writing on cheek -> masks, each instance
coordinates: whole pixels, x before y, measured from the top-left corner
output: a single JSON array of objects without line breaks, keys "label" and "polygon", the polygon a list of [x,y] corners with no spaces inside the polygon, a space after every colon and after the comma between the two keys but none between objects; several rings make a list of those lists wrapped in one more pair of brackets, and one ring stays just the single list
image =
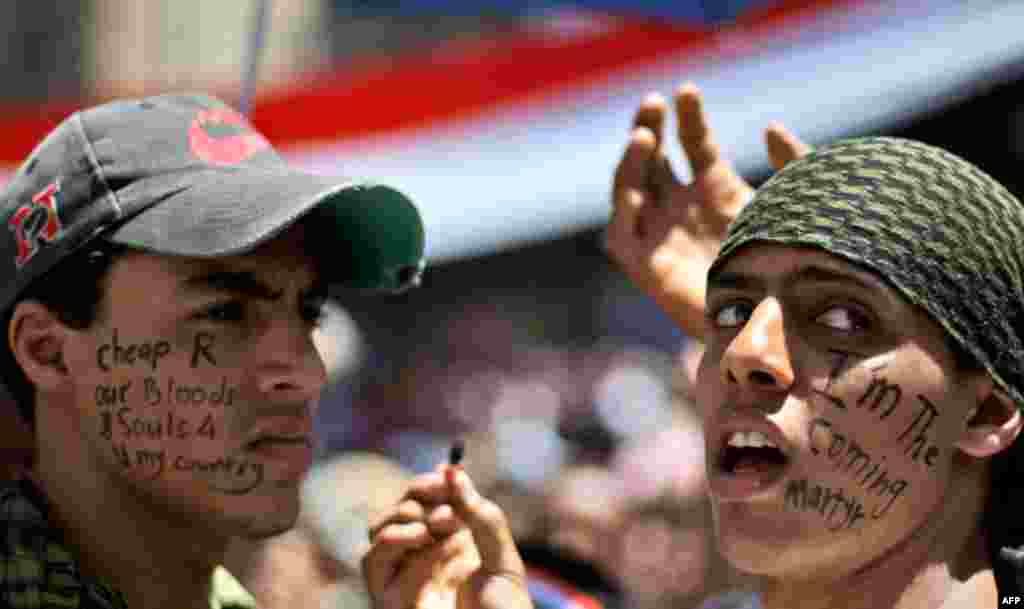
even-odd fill
[{"label": "writing on cheek", "polygon": [[192,406],[220,406],[229,407],[233,405],[236,399],[237,388],[229,384],[226,375],[215,385],[191,384],[181,383],[173,377],[168,377],[163,381],[156,377],[144,377],[143,382],[143,401],[149,406],[156,406],[162,404]]},{"label": "writing on cheek", "polygon": [[866,515],[864,505],[858,497],[846,495],[842,489],[835,489],[823,485],[810,483],[806,478],[787,482],[784,498],[784,504],[787,510],[802,512],[815,512],[823,518],[829,531],[836,531],[854,528]]},{"label": "writing on cheek", "polygon": [[[238,388],[228,383],[227,377],[222,377],[219,383],[213,385],[187,384],[180,383],[173,376],[162,379],[146,376],[132,398],[133,382],[112,385],[100,384],[95,387],[96,404],[100,407],[101,436],[109,440],[115,437],[130,439],[136,437],[155,439],[167,438],[188,439],[194,435],[212,440],[217,437],[215,418],[210,409],[221,407],[230,407],[235,404]],[[159,411],[152,410],[158,406],[173,407],[173,411],[162,407]]]},{"label": "writing on cheek", "polygon": [[144,438],[154,440],[165,439],[188,439],[194,436],[216,439],[214,416],[207,413],[197,425],[194,420],[172,412],[151,416],[141,415],[128,407],[124,407],[113,413],[108,411],[101,413],[101,436],[107,439],[113,439],[116,430],[118,439]]},{"label": "writing on cheek", "polygon": [[[912,414],[912,420],[901,432],[897,438],[897,442],[904,447],[904,454],[910,457],[912,461],[922,463],[928,467],[932,467],[941,451],[931,440],[928,434],[939,413],[938,409],[922,394],[915,395],[918,406]],[[856,409],[875,415],[879,421],[885,421],[903,405],[903,390],[900,385],[892,383],[880,373],[886,366],[870,367],[871,377],[870,382],[853,403]],[[836,358],[836,362],[831,369],[827,383],[823,389],[814,389],[813,392],[838,409],[844,411],[849,410],[846,400],[836,394],[834,386],[851,355],[844,352],[831,351]]]},{"label": "writing on cheek", "polygon": [[111,340],[96,349],[96,361],[99,368],[104,371],[109,371],[116,367],[143,364],[156,371],[160,361],[171,353],[171,343],[165,340],[150,340],[134,343],[121,344],[117,329],[113,329]]},{"label": "writing on cheek", "polygon": [[844,401],[833,394],[833,384],[839,380],[849,361],[854,354],[849,352],[832,349],[827,351],[832,358],[832,363],[824,389],[813,389],[813,393],[827,400],[834,406],[842,410],[846,410],[846,405]]},{"label": "writing on cheek", "polygon": [[[101,345],[96,351],[96,364],[102,371],[109,371],[118,367],[130,367],[138,365],[145,365],[155,372],[158,368],[161,360],[172,354],[172,342],[165,340],[146,340],[121,344],[118,331],[114,328],[110,341]],[[193,338],[190,356],[190,364],[193,369],[203,364],[211,366],[218,366],[213,351],[215,336],[208,332],[197,332]]]},{"label": "writing on cheek", "polygon": [[[810,450],[812,454],[821,456],[831,462],[834,468],[850,476],[868,495],[878,498],[880,502],[871,512],[872,518],[879,518],[889,511],[898,498],[904,494],[909,486],[909,481],[891,475],[885,464],[886,458],[884,454],[880,459],[876,459],[858,443],[836,428],[832,422],[822,417],[816,417],[809,422],[808,433],[810,440]],[[828,447],[823,449],[818,446]]]},{"label": "writing on cheek", "polygon": [[198,474],[209,480],[212,488],[228,494],[244,494],[251,491],[262,483],[264,475],[264,468],[262,463],[231,457],[220,457],[213,459],[203,459],[180,455],[174,459],[174,470]]},{"label": "writing on cheek", "polygon": [[238,458],[224,457],[205,459],[182,455],[170,457],[164,448],[155,450],[130,446],[126,443],[118,442],[111,445],[116,460],[123,469],[132,469],[142,473],[143,478],[152,480],[158,478],[170,468],[175,471],[196,474],[209,480],[210,487],[222,493],[237,495],[248,493],[260,485],[264,478],[264,465],[260,463]]},{"label": "writing on cheek", "polygon": [[217,362],[212,353],[212,349],[214,345],[215,339],[213,334],[205,332],[197,332],[194,338],[191,356],[191,368],[197,368],[202,361],[211,366],[216,366]]},{"label": "writing on cheek", "polygon": [[132,382],[127,380],[127,382],[118,384],[98,384],[95,388],[95,392],[94,396],[96,405],[100,407],[104,407],[122,405],[127,403],[127,392],[131,388]]},{"label": "writing on cheek", "polygon": [[[98,407],[100,436],[109,442],[116,463],[126,470],[132,470],[143,479],[154,479],[170,472],[190,473],[207,481],[211,488],[227,494],[245,494],[262,484],[264,477],[263,463],[225,456],[205,458],[190,454],[174,454],[168,440],[211,441],[218,439],[220,417],[215,413],[234,406],[238,397],[238,388],[225,376],[214,382],[183,382],[171,375],[150,375],[118,383],[99,383],[94,389],[94,399]],[[161,360],[173,354],[172,341],[157,340],[123,343],[115,329],[110,341],[96,350],[97,365],[105,372],[119,366],[144,366],[147,370],[158,371]],[[193,336],[190,352],[185,353],[192,368],[217,365],[214,334],[199,332]]]},{"label": "writing on cheek", "polygon": [[897,439],[907,444],[905,454],[909,454],[916,462],[920,458],[928,466],[934,465],[934,460],[940,452],[938,447],[931,442],[927,434],[940,411],[923,395],[916,396],[920,406],[912,422],[903,431]]},{"label": "writing on cheek", "polygon": [[142,472],[144,478],[154,479],[163,474],[167,462],[165,449],[151,449],[135,447],[131,447],[122,442],[114,442],[112,446],[114,457],[123,469],[132,469]]}]

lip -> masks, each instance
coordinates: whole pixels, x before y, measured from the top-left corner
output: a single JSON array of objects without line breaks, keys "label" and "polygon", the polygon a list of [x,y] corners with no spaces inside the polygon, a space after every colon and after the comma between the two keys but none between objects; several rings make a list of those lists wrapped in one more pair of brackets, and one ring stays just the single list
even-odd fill
[{"label": "lip", "polygon": [[246,441],[246,447],[263,442],[274,440],[282,440],[287,441],[301,439],[309,440],[313,437],[312,418],[307,416],[278,416],[271,418],[265,418],[257,423]]},{"label": "lip", "polygon": [[246,444],[246,454],[262,462],[275,464],[275,470],[282,476],[286,478],[298,478],[304,476],[312,465],[314,452],[312,439],[308,437],[284,437],[267,436]]},{"label": "lip", "polygon": [[[794,449],[779,427],[765,418],[750,415],[736,414],[709,427],[707,436],[709,440],[714,439],[713,444],[709,442],[707,460],[709,490],[712,496],[723,501],[744,501],[769,492],[785,480],[793,465]],[[721,467],[721,457],[729,437],[735,432],[748,432],[756,431],[765,435],[769,441],[779,448],[786,460],[785,464],[771,467],[764,471],[736,473],[724,471]]]},{"label": "lip", "polygon": [[287,478],[295,478],[303,476],[312,465],[314,450],[312,427],[312,419],[308,417],[276,417],[259,423],[244,445],[244,450],[247,455],[262,462],[274,464],[276,472]]}]

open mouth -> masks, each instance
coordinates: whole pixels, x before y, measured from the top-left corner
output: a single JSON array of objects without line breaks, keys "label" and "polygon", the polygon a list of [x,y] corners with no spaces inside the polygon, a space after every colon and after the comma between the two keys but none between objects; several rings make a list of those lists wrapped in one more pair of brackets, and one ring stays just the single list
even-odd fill
[{"label": "open mouth", "polygon": [[789,462],[785,453],[763,433],[756,431],[738,431],[729,433],[725,438],[719,455],[718,464],[720,471],[733,475],[770,473],[780,470]]}]

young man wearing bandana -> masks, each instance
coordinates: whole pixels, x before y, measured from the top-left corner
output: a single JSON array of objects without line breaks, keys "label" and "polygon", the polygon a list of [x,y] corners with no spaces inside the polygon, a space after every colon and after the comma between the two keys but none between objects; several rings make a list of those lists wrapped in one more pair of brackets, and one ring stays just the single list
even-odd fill
[{"label": "young man wearing bandana", "polygon": [[[902,139],[868,138],[838,142],[789,163],[747,202],[743,184],[721,158],[708,132],[684,143],[697,179],[685,187],[674,180],[659,148],[665,103],[653,98],[644,104],[615,182],[615,216],[608,236],[612,253],[632,277],[705,344],[695,393],[707,417],[705,429],[709,484],[719,548],[733,565],[760,578],[760,604],[767,609],[992,607],[1019,596],[1020,527],[1012,517],[1024,396],[1024,263],[1018,251],[1024,236],[1024,208],[1010,193],[978,169],[941,149]],[[426,517],[417,518],[409,503],[372,531],[376,543],[365,564],[371,582],[385,572],[398,587],[438,581],[437,571],[404,571],[395,539],[426,522],[413,562],[449,543],[439,523],[448,504],[443,479],[426,477],[414,486],[409,497]],[[492,561],[501,546],[483,552],[467,586],[448,586],[454,593],[416,596],[418,607],[473,606],[508,609],[525,607],[509,562]],[[683,122],[700,114],[699,94],[689,86],[677,96]],[[399,609],[382,590],[383,576],[374,584],[378,609]]]}]

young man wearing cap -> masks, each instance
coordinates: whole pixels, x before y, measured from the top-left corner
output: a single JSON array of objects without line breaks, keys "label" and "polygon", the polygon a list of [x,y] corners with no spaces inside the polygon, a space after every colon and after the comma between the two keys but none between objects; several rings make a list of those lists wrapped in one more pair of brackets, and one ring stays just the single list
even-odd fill
[{"label": "young man wearing cap", "polygon": [[[699,314],[706,349],[699,368],[696,393],[704,412],[709,486],[719,547],[731,564],[761,579],[760,605],[768,609],[989,607],[1020,602],[1020,526],[1012,513],[1024,398],[1024,262],[1018,252],[1024,236],[1024,206],[985,173],[943,150],[895,137],[842,141],[790,162],[749,201],[694,197],[668,176],[658,145],[664,104],[654,99],[645,104],[615,181],[617,257],[645,263],[640,283],[682,321],[693,324]],[[419,521],[400,509],[376,534],[367,566],[391,575],[395,588],[439,581],[424,570],[406,572],[392,561],[401,532]],[[707,134],[694,161],[706,186],[715,186],[709,175],[736,184]],[[471,600],[488,609],[524,608],[520,594],[471,594],[477,587],[452,588],[450,598]],[[707,274],[705,305],[694,302],[683,273],[694,270],[692,256]],[[712,218],[732,215],[741,208],[722,244]],[[679,106],[700,109],[697,92],[690,87],[679,94]],[[495,563],[484,560],[474,576],[496,578]],[[377,584],[378,609],[399,609]],[[419,600],[418,607],[446,607],[437,594]],[[439,500],[415,487],[420,505]],[[671,213],[677,219],[666,226],[651,221]]]},{"label": "young man wearing cap", "polygon": [[233,600],[223,593],[217,568],[232,537],[264,538],[291,528],[299,508],[299,484],[312,459],[312,416],[326,373],[311,338],[327,290],[336,285],[397,291],[415,283],[423,266],[423,228],[414,204],[391,188],[303,174],[287,167],[269,144],[229,107],[210,97],[181,95],[116,102],[71,115],[40,144],[0,194],[6,228],[0,231],[0,310],[5,312],[6,340],[0,372],[34,438],[34,461],[21,479],[0,489],[0,607],[203,608],[248,602],[244,594]]}]

